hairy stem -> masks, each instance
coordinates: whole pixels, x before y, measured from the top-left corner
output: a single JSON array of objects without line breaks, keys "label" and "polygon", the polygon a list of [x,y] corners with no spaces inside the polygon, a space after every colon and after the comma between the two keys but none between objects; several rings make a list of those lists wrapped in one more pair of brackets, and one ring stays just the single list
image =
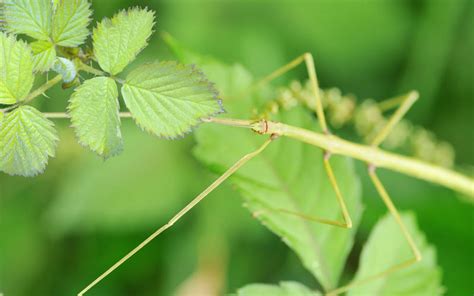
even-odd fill
[{"label": "hairy stem", "polygon": [[57,75],[52,79],[48,81],[44,84],[32,92],[26,97],[24,101],[20,102],[23,104],[29,103],[30,102],[37,97],[41,95],[46,91],[58,83],[62,81],[62,77],[61,75]]}]

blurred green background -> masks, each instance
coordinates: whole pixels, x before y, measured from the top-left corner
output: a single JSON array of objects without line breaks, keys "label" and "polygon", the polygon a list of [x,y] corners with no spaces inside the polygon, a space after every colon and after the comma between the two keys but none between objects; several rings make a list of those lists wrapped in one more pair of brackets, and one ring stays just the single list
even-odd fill
[{"label": "blurred green background", "polygon": [[[337,86],[345,93],[354,93],[360,98],[384,99],[411,89],[420,90],[421,98],[408,115],[408,119],[431,130],[440,138],[455,145],[457,164],[468,169],[474,164],[474,135],[472,131],[474,111],[474,0],[412,1],[300,1],[200,1],[196,0],[142,1],[93,1],[94,19],[111,16],[119,9],[135,5],[151,7],[157,12],[156,34],[138,61],[174,58],[157,33],[167,31],[188,48],[230,63],[241,63],[257,77],[264,75],[306,51],[314,53],[322,88]],[[78,145],[67,122],[59,122],[61,140],[56,158],[52,160],[45,174],[31,179],[0,175],[0,291],[8,295],[73,295],[166,221],[215,178],[192,157],[193,137],[189,136],[177,141],[159,140],[144,133],[126,119],[122,125],[126,151],[120,156],[105,162]],[[231,292],[246,284],[256,282],[276,283],[281,280],[295,280],[316,288],[317,283],[281,241],[262,226],[241,206],[242,200],[230,186],[224,185],[171,230],[160,237],[91,291],[90,295],[191,295],[186,290],[197,285],[210,285],[211,290]],[[455,192],[390,172],[382,172],[382,177],[400,209],[412,209],[417,215],[420,227],[437,249],[439,263],[443,270],[443,281],[448,295],[472,295],[474,291],[474,223],[472,206],[460,200]],[[385,210],[368,180],[361,165],[359,169],[364,184],[363,196],[366,209],[355,247],[346,268],[349,273],[356,268],[357,256],[372,226]],[[64,110],[69,93],[56,88],[48,93],[51,99],[38,100],[42,110]],[[292,79],[305,79],[304,67],[276,82],[283,84]]]}]

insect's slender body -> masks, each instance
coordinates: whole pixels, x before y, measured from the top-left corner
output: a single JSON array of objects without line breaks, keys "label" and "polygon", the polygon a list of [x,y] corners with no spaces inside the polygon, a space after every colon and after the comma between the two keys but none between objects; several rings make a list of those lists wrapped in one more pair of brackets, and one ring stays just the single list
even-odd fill
[{"label": "insect's slender body", "polygon": [[[321,148],[324,152],[322,162],[336,195],[343,221],[330,220],[323,217],[316,217],[283,209],[268,209],[295,216],[311,221],[343,228],[352,228],[352,221],[345,202],[340,190],[330,162],[331,155],[336,154],[347,156],[367,163],[369,176],[387,209],[395,220],[411,251],[412,257],[363,279],[353,281],[346,285],[327,292],[327,295],[337,295],[347,291],[354,287],[376,280],[417,263],[422,259],[422,255],[402,220],[399,213],[376,173],[376,168],[385,168],[441,185],[466,194],[474,199],[474,180],[453,171],[411,158],[388,152],[378,148],[395,126],[418,98],[418,93],[413,91],[395,102],[398,108],[370,145],[363,145],[345,140],[331,134],[325,120],[313,58],[311,54],[306,53],[270,74],[254,86],[252,90],[278,77],[299,65],[305,63],[310,81],[316,107],[315,112],[317,116],[322,133],[312,131],[278,122],[270,121],[265,119],[257,121],[220,118],[202,118],[203,122],[247,128],[259,134],[270,136],[257,150],[248,153],[238,160],[216,180],[166,223],[135,248],[97,278],[78,294],[82,295],[96,285],[160,234],[171,227],[188,212],[241,167],[264,151],[272,142],[280,137],[288,137]],[[50,117],[61,118],[56,114],[50,114]],[[128,114],[121,114],[121,117],[129,117]]]},{"label": "insect's slender body", "polygon": [[[474,184],[473,180],[463,175],[451,170],[408,157],[382,150],[377,147],[364,145],[348,141],[333,135],[319,133],[277,122],[266,122],[267,128],[266,134],[276,134],[302,141],[321,148],[334,154],[338,154],[348,156],[361,161],[372,164],[380,168],[385,168],[427,181],[441,185],[454,190],[462,192],[472,197],[474,194]],[[256,127],[253,128],[258,132],[263,132],[263,130]]]}]

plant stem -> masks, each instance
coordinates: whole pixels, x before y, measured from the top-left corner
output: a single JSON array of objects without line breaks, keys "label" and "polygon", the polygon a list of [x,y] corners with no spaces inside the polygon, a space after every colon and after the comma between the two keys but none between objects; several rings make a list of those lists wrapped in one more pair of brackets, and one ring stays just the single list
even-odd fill
[{"label": "plant stem", "polygon": [[78,67],[78,70],[82,71],[98,76],[105,76],[106,74],[106,73],[100,70],[86,64],[81,62]]},{"label": "plant stem", "polygon": [[120,84],[124,84],[125,82],[124,80],[114,76],[108,76],[108,73],[102,71],[86,64],[81,62],[78,67],[78,70],[86,72],[92,74],[96,76],[107,76],[115,81]]},{"label": "plant stem", "polygon": [[[66,119],[70,118],[70,115],[68,113],[62,112],[43,112],[43,114],[46,118],[57,119]],[[119,115],[122,118],[130,118],[132,117],[130,112],[120,112]]]},{"label": "plant stem", "polygon": [[238,127],[247,128],[252,128],[252,124],[256,122],[255,121],[243,120],[238,119],[218,118],[205,118],[207,119],[202,119],[203,122],[214,123],[220,124],[223,125]]},{"label": "plant stem", "polygon": [[25,104],[30,102],[37,97],[41,95],[46,91],[58,83],[62,81],[62,77],[61,75],[57,75],[52,79],[48,81],[44,84],[29,94],[21,103],[21,104]]}]

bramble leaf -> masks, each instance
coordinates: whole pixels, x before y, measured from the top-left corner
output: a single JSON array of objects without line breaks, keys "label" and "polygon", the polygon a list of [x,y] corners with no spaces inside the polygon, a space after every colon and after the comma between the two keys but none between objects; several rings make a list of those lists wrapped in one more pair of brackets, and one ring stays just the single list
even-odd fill
[{"label": "bramble leaf", "polygon": [[25,34],[39,40],[49,40],[49,36],[51,31],[52,3],[50,0],[5,0],[4,15],[6,23],[6,27],[8,31],[17,34]]},{"label": "bramble leaf", "polygon": [[49,120],[38,110],[30,106],[20,106],[7,114],[0,123],[0,170],[11,175],[34,176],[44,171],[48,161],[48,157],[54,157],[58,136],[53,123]]},{"label": "bramble leaf", "polygon": [[299,283],[295,282],[282,282],[278,285],[260,284],[251,284],[239,289],[236,296],[321,296],[322,294],[318,292],[312,291],[303,285]]},{"label": "bramble leaf", "polygon": [[49,70],[52,66],[56,58],[56,52],[53,44],[48,41],[44,41],[40,40],[41,41],[35,41],[30,44],[33,54],[33,70],[37,72],[45,72]]},{"label": "bramble leaf", "polygon": [[17,41],[13,35],[10,35],[0,32],[0,104],[13,104],[25,98],[28,94],[32,87],[34,79],[33,72],[33,60],[31,51],[28,45],[22,41]]},{"label": "bramble leaf", "polygon": [[100,66],[103,70],[113,75],[115,75],[122,71],[130,62],[134,60],[137,54],[147,45],[147,41],[151,34],[154,23],[154,12],[146,9],[133,8],[128,10],[123,10],[110,19],[105,19],[97,25],[93,32],[93,38],[94,52]]},{"label": "bramble leaf", "polygon": [[79,87],[75,91],[70,100],[70,104],[68,108],[71,116],[72,123],[79,141],[83,145],[88,147],[102,157],[107,158],[116,155],[122,151],[123,146],[120,126],[118,92],[115,81],[107,77],[97,77],[86,81]]},{"label": "bramble leaf", "polygon": [[[443,290],[441,283],[441,271],[436,262],[436,255],[434,247],[428,244],[424,236],[417,226],[416,220],[414,215],[410,213],[404,213],[402,218],[408,230],[413,237],[423,257],[421,261],[409,267],[398,271],[374,281],[355,287],[348,292],[348,296],[355,295],[379,295],[383,296],[396,295],[411,295],[416,296],[443,295]],[[414,257],[399,227],[392,216],[388,214],[379,221],[373,229],[368,241],[364,246],[360,260],[359,267],[354,280],[363,279],[401,263]]]},{"label": "bramble leaf", "polygon": [[140,66],[129,74],[122,88],[122,93],[125,103],[139,126],[149,132],[161,137],[173,138],[184,134],[190,131],[192,127],[200,123],[202,118],[222,112],[222,108],[217,97],[217,93],[213,86],[206,78],[203,73],[193,67],[172,62],[155,62]]},{"label": "bramble leaf", "polygon": [[[360,185],[351,160],[344,157],[334,157],[330,160],[353,221],[353,228],[349,230],[303,220],[302,218],[280,212],[275,209],[284,209],[308,216],[342,221],[342,215],[333,189],[322,165],[323,153],[319,148],[286,138],[278,138],[263,153],[248,163],[229,179],[242,195],[249,210],[268,228],[279,236],[298,256],[304,265],[319,281],[326,290],[337,286],[344,264],[353,244],[354,237],[362,212]],[[212,125],[204,125],[194,133],[198,144],[194,151],[197,158],[218,174],[222,173],[245,154],[256,150],[266,138],[252,133],[247,130],[233,129]],[[262,102],[263,96],[248,96],[235,98],[235,95],[251,87],[252,79],[241,67],[226,67],[214,62],[203,66],[204,69],[212,69],[210,76],[229,99],[224,102],[227,110],[232,118],[243,118]],[[317,129],[317,122],[310,112],[300,106],[289,111],[282,110],[274,120],[312,130]],[[211,73],[219,73],[212,77]]]},{"label": "bramble leaf", "polygon": [[92,13],[90,9],[90,3],[86,0],[65,0],[59,2],[55,8],[52,24],[52,40],[58,45],[68,47],[76,47],[84,43],[85,40],[89,34],[89,31],[87,27],[90,21],[90,17]]}]

